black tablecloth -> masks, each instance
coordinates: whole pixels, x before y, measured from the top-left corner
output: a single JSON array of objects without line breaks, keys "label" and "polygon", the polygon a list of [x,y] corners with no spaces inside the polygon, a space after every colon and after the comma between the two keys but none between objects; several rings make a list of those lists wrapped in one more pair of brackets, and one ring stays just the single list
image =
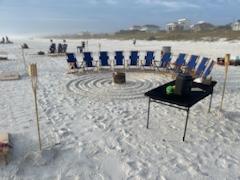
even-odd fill
[{"label": "black tablecloth", "polygon": [[169,103],[181,106],[188,107],[188,108],[192,106],[199,101],[204,98],[213,93],[213,88],[216,84],[217,83],[216,81],[212,81],[210,85],[207,85],[199,83],[193,82],[191,91],[188,95],[184,96],[174,95],[176,94],[167,95],[166,92],[166,87],[170,85],[175,85],[175,81],[172,81],[168,83],[151,90],[145,93],[145,96],[147,96],[152,99]]}]

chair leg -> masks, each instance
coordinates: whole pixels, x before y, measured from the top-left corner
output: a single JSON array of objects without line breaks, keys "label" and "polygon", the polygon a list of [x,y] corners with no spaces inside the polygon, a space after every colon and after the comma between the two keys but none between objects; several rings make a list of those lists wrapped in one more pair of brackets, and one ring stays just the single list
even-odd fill
[{"label": "chair leg", "polygon": [[8,165],[8,159],[7,155],[4,155],[5,166],[6,165]]},{"label": "chair leg", "polygon": [[148,106],[148,110],[147,121],[147,130],[149,127],[149,123],[150,109],[150,105],[151,99],[149,98]]},{"label": "chair leg", "polygon": [[187,110],[187,115],[185,125],[184,132],[183,141],[185,141],[185,138],[187,127],[189,115],[189,107]]},{"label": "chair leg", "polygon": [[210,97],[210,99],[209,106],[208,113],[210,113],[212,101],[213,91]]}]

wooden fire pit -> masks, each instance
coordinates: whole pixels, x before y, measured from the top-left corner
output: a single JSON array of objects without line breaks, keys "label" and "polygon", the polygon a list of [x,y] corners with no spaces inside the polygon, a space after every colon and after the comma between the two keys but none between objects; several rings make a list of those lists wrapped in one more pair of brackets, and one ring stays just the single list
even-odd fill
[{"label": "wooden fire pit", "polygon": [[113,82],[117,84],[122,84],[126,83],[126,77],[124,72],[114,72],[113,75]]}]

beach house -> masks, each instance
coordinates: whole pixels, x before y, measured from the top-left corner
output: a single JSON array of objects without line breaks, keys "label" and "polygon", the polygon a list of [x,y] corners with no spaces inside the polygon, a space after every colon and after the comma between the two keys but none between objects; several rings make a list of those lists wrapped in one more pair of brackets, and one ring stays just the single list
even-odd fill
[{"label": "beach house", "polygon": [[127,30],[134,31],[140,31],[142,27],[143,26],[135,25],[131,27]]},{"label": "beach house", "polygon": [[178,26],[182,27],[183,30],[190,30],[190,26],[191,24],[190,20],[189,20],[185,18],[181,19],[178,19],[177,24],[178,22]]},{"label": "beach house", "polygon": [[178,25],[177,22],[171,22],[173,23],[168,23],[166,26],[166,30],[169,32],[180,30]]},{"label": "beach house", "polygon": [[240,19],[235,22],[231,24],[233,25],[230,26],[232,26],[232,30],[235,31],[240,31]]},{"label": "beach house", "polygon": [[139,31],[148,32],[155,33],[159,31],[160,29],[160,27],[156,25],[146,24],[148,25],[139,26],[141,25],[135,25],[129,28],[130,31]]},{"label": "beach house", "polygon": [[168,23],[166,26],[166,30],[169,32],[174,31],[183,31],[190,30],[190,20],[189,20],[185,18],[181,18],[183,19],[179,19],[175,22]]},{"label": "beach house", "polygon": [[212,30],[216,27],[210,23],[204,21],[200,21],[196,23],[197,24],[192,25],[191,29],[196,32],[203,31],[207,31]]},{"label": "beach house", "polygon": [[143,25],[141,29],[141,31],[155,33],[159,31],[160,31],[160,27],[156,25]]}]

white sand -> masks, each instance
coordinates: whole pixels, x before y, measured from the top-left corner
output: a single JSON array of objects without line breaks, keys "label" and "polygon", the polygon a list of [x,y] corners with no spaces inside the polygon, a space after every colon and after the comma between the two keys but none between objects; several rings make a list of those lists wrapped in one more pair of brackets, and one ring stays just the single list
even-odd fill
[{"label": "white sand", "polygon": [[[110,83],[111,73],[99,74],[88,74],[81,76],[66,74],[67,68],[65,57],[53,57],[32,55],[41,50],[46,51],[49,45],[49,41],[36,39],[17,42],[13,45],[0,45],[0,51],[8,51],[11,61],[0,62],[0,72],[18,71],[22,78],[17,81],[0,81],[0,131],[10,132],[12,136],[13,149],[9,164],[5,166],[0,163],[0,179],[28,180],[49,179],[63,180],[68,179],[74,180],[127,179],[154,179],[158,180],[175,179],[240,179],[240,96],[240,67],[230,67],[223,112],[219,112],[223,84],[224,68],[219,66],[214,66],[213,78],[218,81],[213,99],[211,113],[207,114],[209,97],[198,103],[191,109],[189,122],[187,131],[186,142],[182,142],[185,119],[185,112],[157,104],[152,104],[150,118],[150,129],[146,130],[147,106],[148,99],[143,97],[143,92],[171,80],[155,73],[127,73],[128,84],[124,87],[115,86]],[[240,42],[177,42],[137,41],[137,46],[133,47],[132,41],[90,40],[88,50],[98,52],[98,42],[101,42],[101,49],[110,51],[135,49],[142,50],[160,50],[162,46],[172,46],[172,51],[176,54],[180,52],[192,53],[214,58],[230,53],[235,56],[240,54],[239,50]],[[39,154],[33,99],[30,80],[26,73],[21,56],[20,44],[24,42],[28,43],[30,49],[26,51],[27,63],[36,62],[38,66],[39,74],[38,105],[39,103],[41,131],[44,150]],[[80,41],[68,41],[70,51],[76,52],[76,46],[80,45]]]}]

